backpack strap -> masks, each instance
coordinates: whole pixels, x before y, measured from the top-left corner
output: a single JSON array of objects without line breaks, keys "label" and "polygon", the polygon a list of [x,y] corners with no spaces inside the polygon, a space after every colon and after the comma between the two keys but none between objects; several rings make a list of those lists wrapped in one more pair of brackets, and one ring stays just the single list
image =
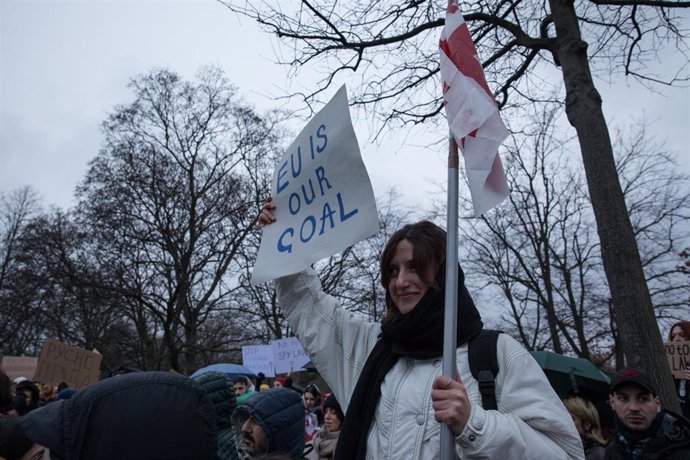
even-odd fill
[{"label": "backpack strap", "polygon": [[495,379],[499,371],[497,356],[497,344],[498,336],[503,331],[483,329],[480,334],[469,342],[468,347],[468,358],[471,372],[473,376],[478,382],[479,386],[479,390],[482,396],[482,407],[486,410],[497,410],[497,405],[495,391]]}]

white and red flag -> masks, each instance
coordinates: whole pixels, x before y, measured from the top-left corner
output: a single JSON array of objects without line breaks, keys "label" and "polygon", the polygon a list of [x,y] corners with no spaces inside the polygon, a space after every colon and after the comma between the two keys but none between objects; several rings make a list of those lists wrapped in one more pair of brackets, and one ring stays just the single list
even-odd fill
[{"label": "white and red flag", "polygon": [[443,85],[444,103],[450,130],[463,154],[475,215],[479,216],[500,203],[508,196],[509,190],[501,161],[498,152],[498,147],[507,136],[508,132],[500,117],[493,95],[487,84],[481,64],[467,26],[455,0],[448,0],[445,24],[441,34],[440,45],[440,68]]}]

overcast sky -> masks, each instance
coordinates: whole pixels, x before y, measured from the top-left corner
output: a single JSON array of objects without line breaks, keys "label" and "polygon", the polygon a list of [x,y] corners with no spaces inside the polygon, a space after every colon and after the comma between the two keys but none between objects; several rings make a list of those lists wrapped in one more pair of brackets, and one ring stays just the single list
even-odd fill
[{"label": "overcast sky", "polygon": [[[157,67],[167,67],[191,79],[201,65],[218,64],[245,98],[260,110],[277,106],[271,95],[278,95],[289,85],[309,86],[308,73],[298,74],[298,81],[287,81],[287,68],[276,65],[272,39],[249,20],[239,18],[213,0],[163,1],[62,1],[0,0],[0,191],[9,191],[23,185],[31,185],[43,195],[44,203],[71,207],[74,188],[86,172],[88,162],[97,153],[101,140],[99,125],[114,105],[131,101],[133,96],[126,87],[129,78]],[[683,170],[690,174],[690,155],[686,152],[690,141],[690,93],[688,89],[664,89],[662,94],[649,93],[638,85],[621,80],[610,86],[600,81],[595,82],[603,96],[605,113],[611,126],[622,126],[642,117],[653,123],[651,130],[673,150],[679,152]],[[434,189],[426,182],[433,178],[444,181],[447,174],[445,148],[436,153],[414,146],[400,148],[396,142],[374,145],[369,142],[366,123],[353,116],[364,160],[377,195],[394,184],[411,197],[423,197],[423,191]]]}]

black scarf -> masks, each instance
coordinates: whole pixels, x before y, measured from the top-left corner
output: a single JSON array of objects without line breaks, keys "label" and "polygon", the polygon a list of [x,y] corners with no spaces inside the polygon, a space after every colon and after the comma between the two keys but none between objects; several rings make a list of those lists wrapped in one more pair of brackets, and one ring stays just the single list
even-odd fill
[{"label": "black scarf", "polygon": [[[395,365],[399,357],[408,356],[417,359],[429,359],[442,356],[443,350],[445,289],[444,284],[445,270],[443,267],[436,276],[437,288],[430,288],[412,311],[383,326],[378,341],[369,355],[352,395],[338,441],[335,459],[365,459],[367,438],[381,392],[381,384],[389,370]],[[464,284],[464,274],[458,266],[457,347],[479,335],[483,325],[478,311]],[[388,300],[390,295],[387,290],[386,295]]]},{"label": "black scarf", "polygon": [[650,427],[642,431],[634,431],[629,429],[616,415],[614,419],[617,440],[620,447],[625,453],[626,457],[634,459],[641,458],[643,452],[647,446],[651,441],[659,428],[664,416],[663,412],[659,412],[656,416]]}]

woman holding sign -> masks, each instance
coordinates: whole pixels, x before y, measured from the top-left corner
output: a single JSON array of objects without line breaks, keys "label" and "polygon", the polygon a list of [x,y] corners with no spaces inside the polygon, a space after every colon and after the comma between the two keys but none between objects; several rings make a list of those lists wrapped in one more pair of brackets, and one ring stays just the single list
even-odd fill
[{"label": "woman holding sign", "polygon": [[[440,422],[448,423],[456,438],[457,458],[537,458],[560,459],[583,458],[582,444],[570,416],[549,384],[543,372],[526,350],[506,334],[500,334],[497,345],[498,374],[494,380],[498,410],[483,410],[478,384],[470,372],[466,343],[480,333],[483,326],[480,316],[465,286],[462,270],[458,271],[457,373],[454,379],[441,376],[446,232],[431,222],[424,221],[401,228],[390,238],[381,255],[381,282],[386,292],[387,314],[381,323],[365,322],[340,306],[335,298],[323,292],[317,274],[311,269],[275,280],[277,295],[287,319],[317,368],[347,412],[336,450],[336,459],[386,458],[431,459],[440,457]],[[275,222],[274,205],[269,197],[262,210],[258,222],[261,227]]]},{"label": "woman holding sign", "polygon": [[[685,417],[690,419],[690,397],[688,394],[690,391],[690,369],[684,369],[685,378],[681,379],[674,378],[674,380],[682,411],[682,413]],[[690,341],[690,321],[682,321],[675,324],[670,328],[669,333],[668,341],[673,342]]]}]

